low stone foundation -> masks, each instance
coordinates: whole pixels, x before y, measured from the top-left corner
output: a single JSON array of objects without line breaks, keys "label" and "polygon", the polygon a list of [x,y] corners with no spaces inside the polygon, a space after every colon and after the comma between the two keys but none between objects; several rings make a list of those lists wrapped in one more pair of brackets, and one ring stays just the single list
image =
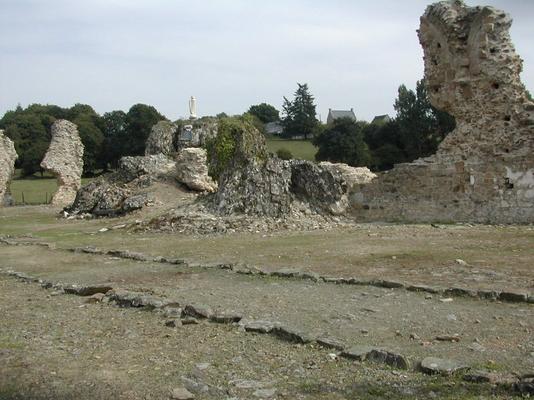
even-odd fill
[{"label": "low stone foundation", "polygon": [[453,222],[502,223],[534,223],[534,162],[525,159],[521,163],[517,160],[508,164],[504,161],[491,163],[483,162],[476,163],[460,161],[450,164],[420,161],[413,163],[397,165],[393,170],[386,172],[369,184],[362,185],[351,194],[352,211],[360,221],[418,222]]}]

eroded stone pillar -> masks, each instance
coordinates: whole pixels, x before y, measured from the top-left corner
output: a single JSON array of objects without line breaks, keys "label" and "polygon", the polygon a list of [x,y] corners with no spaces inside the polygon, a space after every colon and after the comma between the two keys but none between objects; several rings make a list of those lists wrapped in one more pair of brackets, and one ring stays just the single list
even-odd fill
[{"label": "eroded stone pillar", "polygon": [[4,135],[3,130],[0,130],[0,207],[12,204],[9,187],[15,168],[15,161],[17,160],[18,156],[15,150],[14,144],[8,137]]},{"label": "eroded stone pillar", "polygon": [[510,37],[511,17],[506,13],[491,7],[468,7],[460,0],[449,0],[429,5],[421,18],[419,36],[424,52],[425,80],[432,105],[455,116],[457,128],[445,138],[434,155],[397,166],[354,193],[352,203],[356,215],[362,220],[381,220],[419,222],[436,221],[468,221],[490,223],[534,223],[534,103],[527,98],[526,89],[519,79],[523,61],[516,53]]},{"label": "eroded stone pillar", "polygon": [[64,207],[72,204],[81,185],[81,178],[83,170],[83,161],[84,147],[79,136],[76,125],[66,120],[56,120],[52,126],[52,139],[46,155],[41,163],[41,167],[51,172],[57,177],[58,189],[52,199],[52,204],[56,206],[60,206]]},{"label": "eroded stone pillar", "polygon": [[534,122],[534,104],[527,99],[526,90],[520,79],[522,60],[516,52],[509,34],[512,20],[509,14],[491,7],[468,7],[461,1],[443,1],[429,6],[421,18],[419,38],[424,51],[425,79],[430,99],[433,106],[454,116],[458,127],[439,145],[438,157],[455,156],[459,158],[475,157],[483,159],[499,157],[526,156],[532,151]]}]

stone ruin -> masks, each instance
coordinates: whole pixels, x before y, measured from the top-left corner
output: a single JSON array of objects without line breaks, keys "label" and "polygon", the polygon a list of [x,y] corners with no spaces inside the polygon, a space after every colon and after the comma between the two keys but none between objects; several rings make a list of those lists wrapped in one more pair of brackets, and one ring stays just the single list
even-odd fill
[{"label": "stone ruin", "polygon": [[175,134],[178,128],[174,123],[164,120],[165,121],[160,121],[152,127],[151,132],[147,140],[145,150],[145,155],[153,155],[162,154],[170,157],[176,151],[175,144]]},{"label": "stone ruin", "polygon": [[200,192],[217,192],[217,185],[208,174],[207,155],[206,150],[202,148],[185,148],[178,153],[176,157],[176,179],[181,183],[185,184],[189,189]]},{"label": "stone ruin", "polygon": [[[421,19],[419,38],[424,50],[425,78],[431,103],[437,108],[451,114],[456,120],[456,129],[447,136],[433,156],[398,165],[392,170],[377,176],[365,168],[354,168],[340,164],[285,161],[268,155],[263,137],[246,119],[227,128],[225,120],[218,122],[208,154],[210,175],[217,177],[218,191],[198,199],[211,214],[222,217],[235,215],[280,218],[290,215],[296,210],[323,215],[351,215],[360,221],[403,221],[407,222],[462,221],[489,223],[534,223],[534,103],[529,101],[519,77],[523,63],[515,51],[509,35],[512,20],[508,15],[491,7],[467,7],[461,0],[439,2],[428,7]],[[173,159],[180,150],[183,130],[169,123],[161,123],[153,129],[148,152],[172,153]],[[188,160],[194,159],[201,178],[189,172],[191,188],[207,188],[203,154],[188,150],[178,157],[180,170],[187,171]],[[228,154],[213,153],[213,146],[232,151]]]},{"label": "stone ruin", "polygon": [[[294,160],[288,161],[268,156],[264,136],[249,122],[243,121],[240,127],[231,127],[232,137],[216,137],[226,143],[233,142],[233,151],[219,178],[219,190],[209,199],[212,210],[221,215],[241,214],[279,218],[299,210],[324,215],[340,215],[345,213],[349,206],[349,192],[357,184],[367,183],[376,176],[366,168],[355,168],[342,164],[321,163],[317,164],[307,161]],[[218,162],[217,157],[212,155],[211,162]],[[220,128],[224,129],[223,122]]]},{"label": "stone ruin", "polygon": [[51,132],[52,138],[47,152],[41,163],[41,167],[53,173],[57,178],[58,188],[52,199],[52,204],[56,206],[68,206],[74,201],[77,192],[81,186],[81,178],[83,170],[83,161],[84,147],[78,133],[77,126],[66,120],[56,120],[52,126]]},{"label": "stone ruin", "polygon": [[468,221],[486,223],[534,223],[534,104],[527,99],[526,90],[520,80],[522,61],[515,51],[509,35],[512,20],[508,14],[490,7],[468,7],[461,1],[443,1],[429,6],[421,19],[419,38],[424,51],[425,79],[432,105],[451,114],[456,120],[456,129],[447,136],[433,156],[397,166],[370,183],[354,191],[351,198],[354,213],[360,220],[417,221]]},{"label": "stone ruin", "polygon": [[15,161],[17,160],[18,156],[15,150],[14,144],[8,137],[4,135],[3,130],[0,130],[0,207],[13,204],[13,199],[11,198],[9,186],[15,170]]},{"label": "stone ruin", "polygon": [[165,120],[161,121],[154,125],[147,140],[145,150],[145,155],[152,155],[163,154],[172,158],[176,153],[185,148],[201,147],[205,145],[207,141],[217,135],[217,121],[209,118],[192,121],[178,121],[175,123]]},{"label": "stone ruin", "polygon": [[172,181],[175,172],[176,162],[162,154],[145,156],[123,157],[119,162],[118,169],[113,173],[100,177],[86,185],[79,190],[73,203],[64,210],[69,214],[76,215],[88,215],[109,217],[122,215],[132,211],[140,209],[151,201],[148,191],[155,181]]}]

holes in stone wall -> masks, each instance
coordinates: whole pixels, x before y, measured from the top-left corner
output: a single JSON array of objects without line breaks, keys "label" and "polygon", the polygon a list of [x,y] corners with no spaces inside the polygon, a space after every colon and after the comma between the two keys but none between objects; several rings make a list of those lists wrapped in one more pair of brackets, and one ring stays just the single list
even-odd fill
[{"label": "holes in stone wall", "polygon": [[493,84],[492,82],[492,87],[493,89],[498,90],[500,88],[500,84],[496,82],[494,82]]},{"label": "holes in stone wall", "polygon": [[505,188],[509,190],[513,189],[514,188],[514,184],[511,182],[509,178],[505,178],[504,183],[505,181]]},{"label": "holes in stone wall", "polygon": [[493,54],[497,53],[497,49],[495,48],[490,48],[490,53]]},{"label": "holes in stone wall", "polygon": [[442,47],[441,43],[439,42],[437,42],[436,47],[439,49],[443,48]]},{"label": "holes in stone wall", "polygon": [[511,121],[511,117],[510,115],[506,115],[505,117],[504,115],[504,121],[509,122]]}]

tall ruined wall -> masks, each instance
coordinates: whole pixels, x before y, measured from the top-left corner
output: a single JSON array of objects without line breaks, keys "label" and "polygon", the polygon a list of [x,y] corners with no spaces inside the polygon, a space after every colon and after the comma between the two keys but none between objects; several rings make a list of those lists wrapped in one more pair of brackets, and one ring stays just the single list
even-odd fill
[{"label": "tall ruined wall", "polygon": [[14,143],[7,137],[3,135],[3,130],[0,130],[0,208],[4,205],[10,204],[12,200],[9,195],[9,185],[15,170],[14,166],[18,156],[15,150]]},{"label": "tall ruined wall", "polygon": [[68,206],[72,204],[81,185],[81,177],[83,169],[83,162],[84,146],[80,139],[76,125],[66,120],[56,120],[51,129],[52,139],[46,154],[41,164],[41,167],[53,173],[57,178],[58,188],[52,199],[52,204],[58,206]]},{"label": "tall ruined wall", "polygon": [[436,108],[446,111],[455,117],[457,126],[440,145],[436,154],[428,158],[397,166],[354,193],[352,199],[355,214],[362,220],[433,221],[459,221],[519,223],[534,222],[534,104],[527,99],[525,88],[520,80],[522,61],[516,53],[509,34],[512,20],[508,14],[490,7],[467,7],[462,1],[443,1],[429,6],[422,17],[419,38],[424,51],[425,79],[431,102]]}]

